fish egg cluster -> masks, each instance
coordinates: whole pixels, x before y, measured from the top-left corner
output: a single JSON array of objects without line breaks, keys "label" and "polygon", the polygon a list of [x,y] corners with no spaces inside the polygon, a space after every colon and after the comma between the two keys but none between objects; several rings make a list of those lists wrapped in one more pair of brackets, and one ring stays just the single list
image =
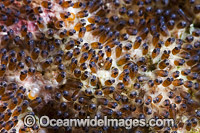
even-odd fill
[{"label": "fish egg cluster", "polygon": [[[0,132],[4,133],[47,132],[90,132],[94,133],[113,132],[130,132],[141,133],[154,132],[165,133],[200,132],[199,122],[200,120],[200,0],[0,0]],[[23,120],[26,114],[30,114],[38,118],[44,115],[57,119],[75,118],[84,119],[88,116],[102,118],[106,115],[108,118],[139,119],[144,118],[148,120],[152,118],[167,118],[174,119],[176,124],[172,127],[165,126],[147,127],[135,127],[128,129],[121,127],[49,127],[45,128],[40,126],[38,122],[32,127],[28,127],[24,125]]]}]

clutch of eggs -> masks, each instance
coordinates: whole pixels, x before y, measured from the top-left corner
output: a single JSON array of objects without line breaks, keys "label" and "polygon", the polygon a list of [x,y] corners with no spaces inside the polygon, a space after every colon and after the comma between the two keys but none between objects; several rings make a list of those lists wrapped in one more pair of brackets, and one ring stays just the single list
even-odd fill
[{"label": "clutch of eggs", "polygon": [[[179,132],[200,132],[199,124],[200,114],[200,4],[200,0],[87,0],[0,0],[0,118],[0,132],[7,132],[93,132],[97,133],[106,132],[135,132],[139,133],[154,132],[176,133]],[[108,127],[87,128],[67,127],[43,128],[36,124],[31,128],[24,126],[23,119],[26,114],[31,114],[40,117],[45,114],[51,118],[61,119],[70,118],[85,118],[88,116],[102,118],[105,116],[109,118],[143,118],[147,119],[154,118],[173,118],[176,122],[175,127],[155,127],[147,128],[135,127],[129,130],[121,127]]]}]

